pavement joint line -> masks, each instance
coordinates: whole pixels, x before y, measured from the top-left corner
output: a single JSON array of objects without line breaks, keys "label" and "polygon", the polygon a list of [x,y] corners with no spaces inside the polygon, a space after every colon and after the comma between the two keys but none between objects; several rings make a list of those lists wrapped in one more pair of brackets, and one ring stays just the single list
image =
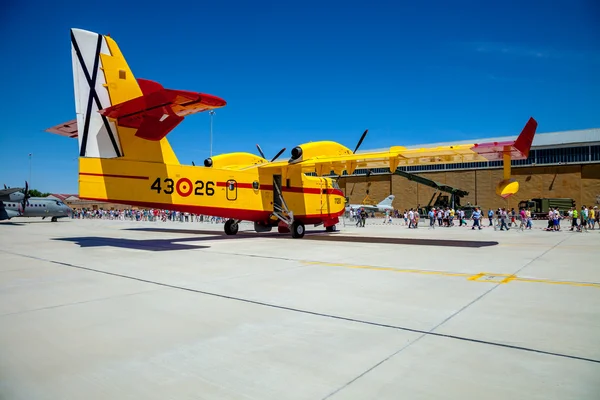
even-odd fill
[{"label": "pavement joint line", "polygon": [[[420,331],[421,335],[416,339],[403,346],[398,350],[364,371],[332,392],[321,400],[324,400],[336,394],[381,365],[402,351],[426,336],[449,337],[455,335],[448,335],[435,332],[440,327],[479,301],[500,286],[499,282],[494,282],[496,284],[473,300],[469,302],[440,322],[428,331]],[[568,239],[568,237],[553,245],[553,246],[527,262],[512,274],[506,275],[507,279],[513,276],[549,252]],[[502,345],[512,348],[522,346]],[[483,342],[475,339],[474,338],[473,341]],[[595,362],[600,363],[600,359]],[[413,330],[411,331],[415,332],[418,330]]]},{"label": "pavement joint line", "polygon": [[155,288],[153,289],[136,292],[110,296],[97,298],[75,302],[59,304],[54,305],[50,306],[24,310],[20,311],[3,314],[0,314],[0,318],[10,316],[23,314],[33,312],[48,310],[59,308],[84,304],[100,301],[109,300],[109,299],[127,297],[145,293],[158,291],[166,289],[163,288]]},{"label": "pavement joint line", "polygon": [[0,252],[8,254],[16,255],[31,259],[50,262],[59,265],[122,278],[152,284],[158,286],[195,293],[213,297],[282,310],[359,324],[379,327],[420,334],[424,336],[431,336],[456,340],[485,345],[535,353],[545,355],[588,362],[596,364],[600,364],[600,359],[594,359],[568,354],[554,352],[511,344],[478,339],[455,335],[433,332],[437,328],[499,286],[497,285],[493,287],[474,300],[469,303],[437,325],[429,331],[413,328],[364,320],[286,306],[238,297],[181,286],[126,275],[82,266],[69,263],[41,258],[29,255],[0,250]]}]

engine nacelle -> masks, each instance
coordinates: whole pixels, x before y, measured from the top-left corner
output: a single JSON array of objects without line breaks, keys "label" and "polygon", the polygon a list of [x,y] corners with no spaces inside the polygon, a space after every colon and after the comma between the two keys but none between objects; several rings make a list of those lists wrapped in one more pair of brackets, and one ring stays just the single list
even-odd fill
[{"label": "engine nacelle", "polygon": [[215,156],[208,158],[204,160],[204,167],[221,168],[225,168],[239,166],[245,166],[261,164],[269,162],[267,160],[259,156],[250,153],[240,152],[234,153],[228,153]]},{"label": "engine nacelle", "polygon": [[291,154],[290,163],[295,163],[303,161],[301,160],[317,157],[327,157],[345,155],[351,155],[352,151],[346,147],[336,142],[328,141],[320,141],[318,142],[311,142],[300,145],[292,149]]},{"label": "engine nacelle", "polygon": [[517,193],[519,189],[519,184],[516,180],[512,179],[505,179],[498,183],[496,189],[496,193],[500,196],[505,199]]}]

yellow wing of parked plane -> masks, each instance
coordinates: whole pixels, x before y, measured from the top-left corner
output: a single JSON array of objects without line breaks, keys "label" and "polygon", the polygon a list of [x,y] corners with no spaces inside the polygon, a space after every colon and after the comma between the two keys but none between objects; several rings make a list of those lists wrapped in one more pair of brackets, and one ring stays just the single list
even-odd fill
[{"label": "yellow wing of parked plane", "polygon": [[280,168],[284,169],[301,168],[303,172],[314,172],[319,176],[328,175],[332,172],[341,175],[345,170],[350,176],[356,169],[389,168],[391,172],[402,166],[406,166],[504,160],[504,180],[498,184],[497,193],[504,198],[508,197],[518,191],[518,182],[511,179],[510,172],[511,160],[524,159],[528,157],[529,152],[538,123],[531,117],[515,141],[465,144],[426,148],[410,149],[400,146],[389,147],[389,150],[356,153],[368,131],[364,132],[354,151],[336,142],[324,141],[307,143],[294,148],[288,162],[267,163],[259,165],[260,168]]}]

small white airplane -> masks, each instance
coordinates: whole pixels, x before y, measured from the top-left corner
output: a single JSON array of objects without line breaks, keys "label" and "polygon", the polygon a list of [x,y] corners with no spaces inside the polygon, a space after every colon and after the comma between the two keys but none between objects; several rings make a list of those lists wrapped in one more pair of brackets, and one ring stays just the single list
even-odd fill
[{"label": "small white airplane", "polygon": [[357,210],[364,208],[368,212],[383,212],[390,211],[390,212],[394,210],[392,203],[395,197],[394,195],[390,195],[382,201],[376,205],[356,204],[350,204],[345,207],[347,213],[352,209]]}]

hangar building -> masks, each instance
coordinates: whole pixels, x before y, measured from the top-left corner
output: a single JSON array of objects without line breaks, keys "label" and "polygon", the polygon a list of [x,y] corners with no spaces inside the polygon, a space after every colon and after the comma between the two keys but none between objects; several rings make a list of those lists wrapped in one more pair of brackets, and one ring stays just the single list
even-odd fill
[{"label": "hangar building", "polygon": [[[502,179],[502,161],[443,164],[399,167],[402,171],[419,175],[437,182],[461,189],[470,193],[462,199],[462,205],[469,203],[483,207],[484,209],[501,207],[516,208],[519,201],[535,198],[573,198],[578,206],[599,204],[600,198],[600,129],[579,130],[536,134],[528,159],[512,161],[512,175],[520,184],[520,191],[511,198],[504,200],[495,193],[496,184]],[[356,170],[352,176],[342,176],[338,183],[352,204],[360,204],[366,199],[377,203],[390,194],[395,194],[394,207],[401,210],[427,205],[436,191],[431,187],[414,182],[397,175],[389,175],[389,168],[372,169],[372,173],[368,178],[365,170]],[[417,148],[488,142],[502,142],[516,139],[512,136],[447,143],[407,146],[407,148]],[[365,192],[369,186],[369,195]]]}]

